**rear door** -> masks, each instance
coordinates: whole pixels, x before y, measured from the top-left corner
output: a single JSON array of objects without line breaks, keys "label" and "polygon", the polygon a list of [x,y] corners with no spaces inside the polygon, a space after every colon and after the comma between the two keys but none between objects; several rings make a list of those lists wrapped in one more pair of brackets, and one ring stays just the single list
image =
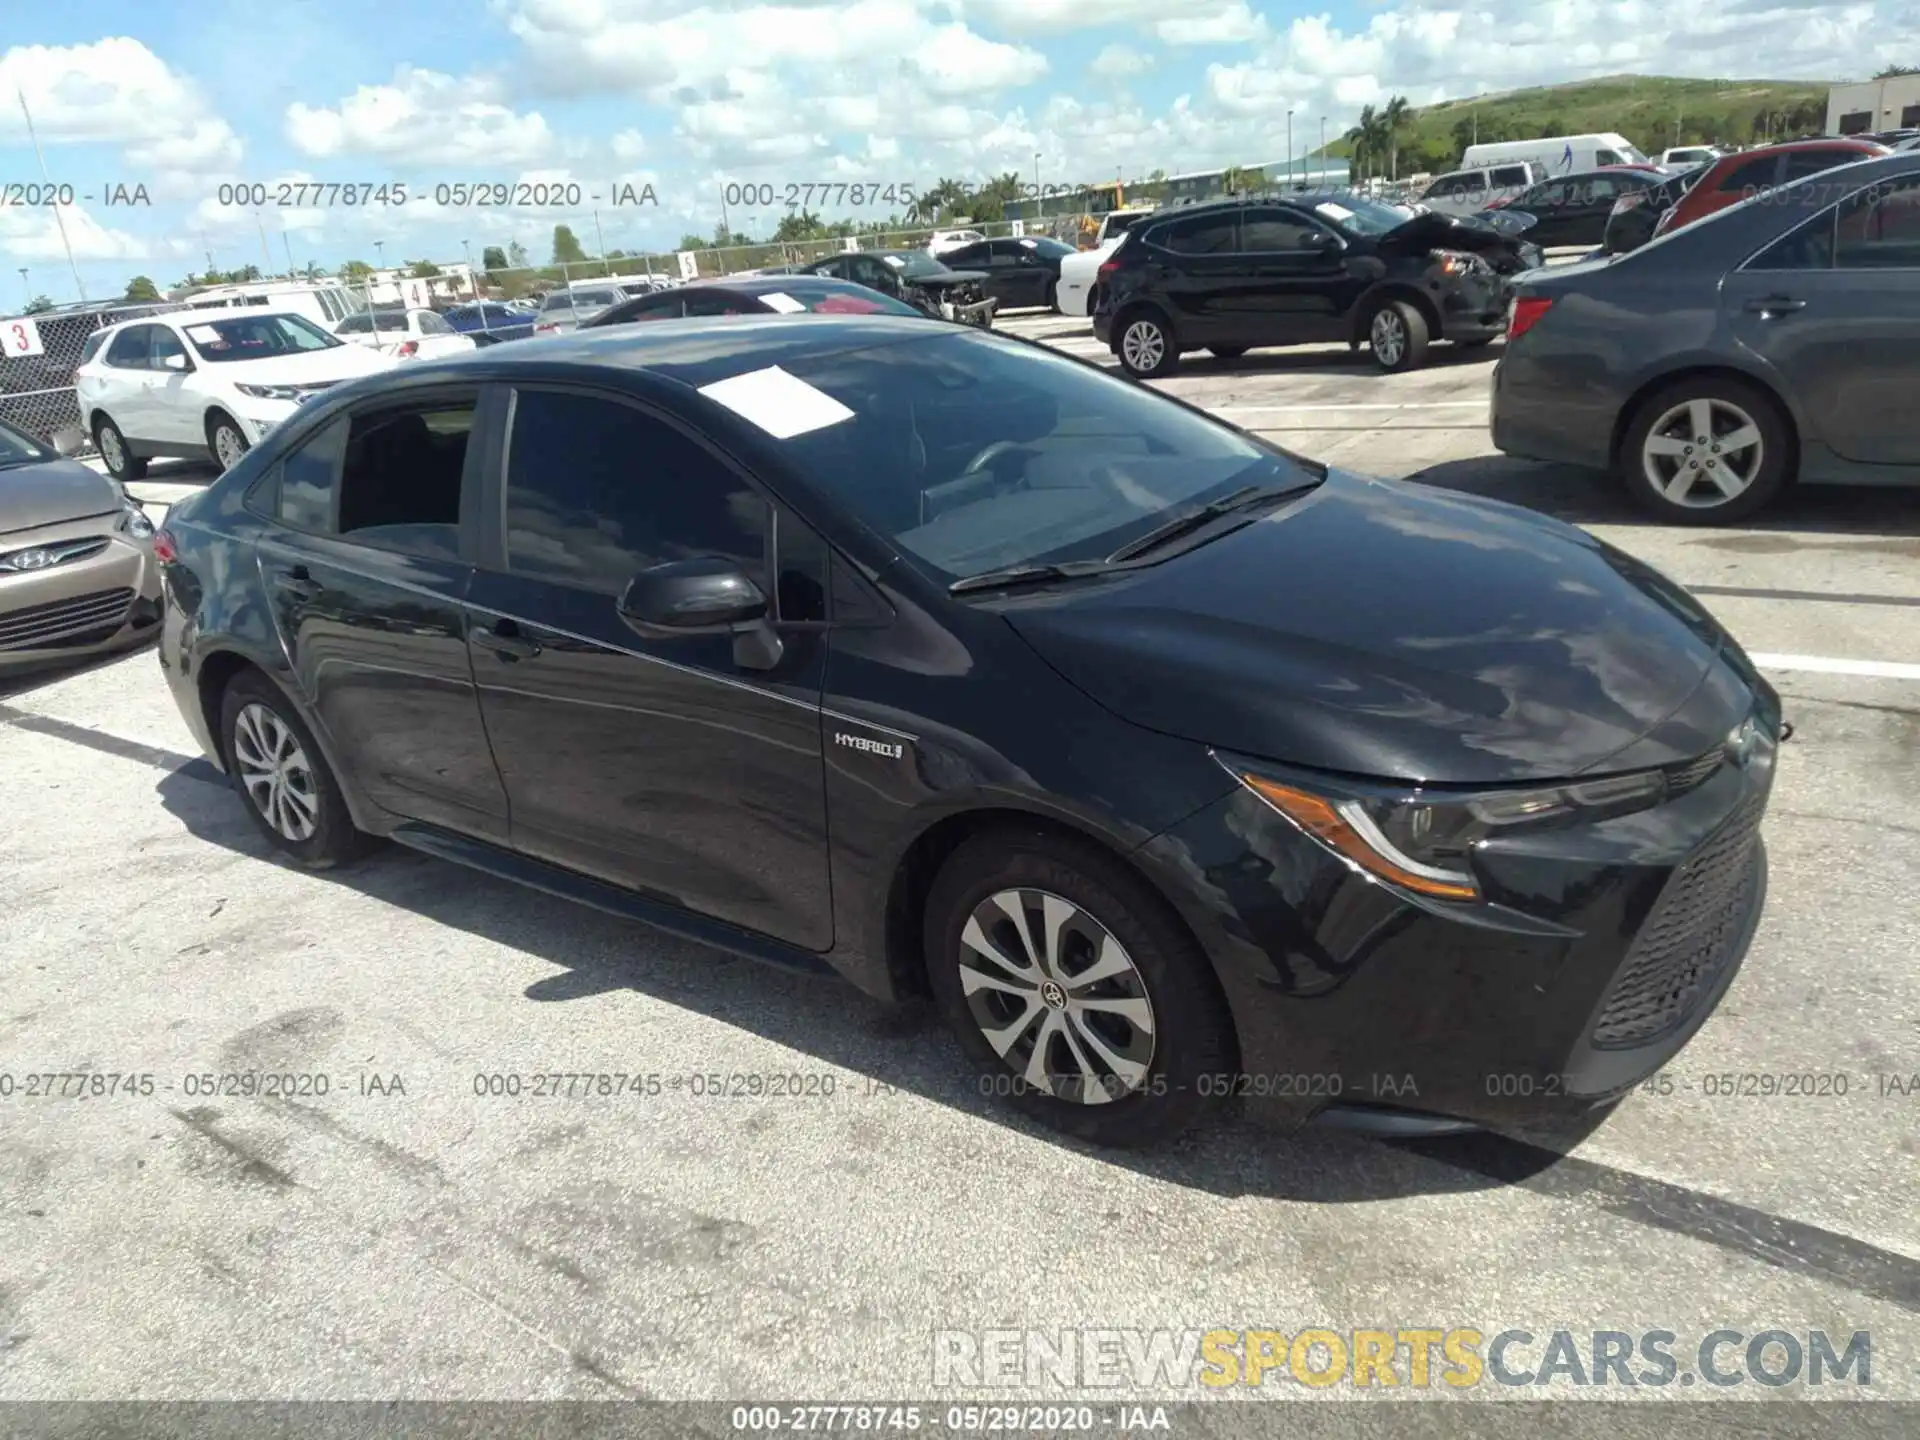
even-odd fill
[{"label": "rear door", "polygon": [[[826,654],[824,548],[699,436],[630,398],[581,389],[531,386],[513,391],[503,465],[490,473],[494,523],[470,598],[471,656],[485,718],[512,807],[512,844],[529,855],[815,951],[832,945],[820,700]],[[663,562],[706,557],[728,560],[776,598],[777,655],[725,634],[642,634],[621,618],[617,602],[636,573]],[[819,574],[790,583],[789,563],[812,564]]]},{"label": "rear door", "polygon": [[501,844],[508,838],[506,797],[484,732],[467,650],[465,601],[478,534],[478,456],[468,442],[476,426],[477,389],[454,387],[410,394],[404,402],[370,400],[315,432],[274,467],[247,501],[267,521],[256,554],[280,636],[301,690],[354,782],[370,800],[395,816],[437,825]]},{"label": "rear door", "polygon": [[1182,343],[1197,345],[1241,343],[1230,295],[1250,281],[1250,261],[1240,252],[1239,211],[1226,210],[1187,217],[1160,224],[1145,236],[1148,283],[1145,294],[1163,302],[1170,311]]},{"label": "rear door", "polygon": [[[1920,176],[1861,187],[1728,276],[1722,288],[1725,321],[1741,343],[1767,363],[1796,397],[1817,439],[1846,461],[1878,466],[1920,466],[1920,427],[1913,424],[1912,409],[1920,384],[1920,278]],[[1817,185],[1806,188],[1810,210],[1825,196]]]},{"label": "rear door", "polygon": [[129,440],[157,441],[159,437],[153,433],[156,406],[152,394],[155,378],[150,359],[152,325],[132,325],[121,331],[108,343],[100,358],[100,380],[96,402]]}]

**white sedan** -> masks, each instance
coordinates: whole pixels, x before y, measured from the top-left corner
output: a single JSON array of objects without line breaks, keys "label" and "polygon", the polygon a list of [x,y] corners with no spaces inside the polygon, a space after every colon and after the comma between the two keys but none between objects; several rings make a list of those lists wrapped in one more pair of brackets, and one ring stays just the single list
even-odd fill
[{"label": "white sedan", "polygon": [[440,358],[476,348],[476,342],[469,336],[455,331],[442,316],[428,309],[365,310],[345,317],[334,328],[335,335],[349,343],[374,348],[400,359]]}]

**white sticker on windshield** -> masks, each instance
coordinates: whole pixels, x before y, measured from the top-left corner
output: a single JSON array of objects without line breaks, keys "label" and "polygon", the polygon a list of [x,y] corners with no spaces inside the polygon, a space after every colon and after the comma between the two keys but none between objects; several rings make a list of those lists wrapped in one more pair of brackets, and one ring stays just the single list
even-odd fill
[{"label": "white sticker on windshield", "polygon": [[1337,222],[1344,222],[1353,218],[1355,212],[1333,202],[1320,202],[1315,207],[1316,211],[1324,216]]},{"label": "white sticker on windshield", "polygon": [[854,412],[830,396],[775,365],[700,387],[700,393],[728,408],[776,438],[787,439],[852,419]]},{"label": "white sticker on windshield", "polygon": [[197,343],[204,344],[220,344],[220,337],[218,331],[211,325],[195,325],[186,327],[185,334]]},{"label": "white sticker on windshield", "polygon": [[782,292],[767,292],[760,296],[763,302],[779,313],[797,313],[804,312],[806,308],[802,303]]},{"label": "white sticker on windshield", "polygon": [[900,257],[889,255],[881,257],[887,264],[896,269],[903,269],[905,262]]},{"label": "white sticker on windshield", "polygon": [[1024,248],[1031,249],[1037,249],[1037,243],[1034,239],[1024,238],[1019,242]]}]

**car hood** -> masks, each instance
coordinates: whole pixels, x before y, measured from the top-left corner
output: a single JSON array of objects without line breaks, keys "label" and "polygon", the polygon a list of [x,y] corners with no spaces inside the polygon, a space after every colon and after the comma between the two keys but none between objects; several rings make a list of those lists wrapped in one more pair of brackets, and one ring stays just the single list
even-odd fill
[{"label": "car hood", "polygon": [[1754,697],[1721,651],[1725,636],[1710,618],[1665,578],[1572,527],[1504,503],[1334,473],[1307,496],[1183,555],[1125,574],[1034,592],[1000,602],[1005,619],[1064,677],[1104,707],[1135,724],[1219,748],[1322,770],[1432,783],[1500,784],[1636,769],[1696,758],[1720,743],[1750,710]]},{"label": "car hood", "polygon": [[0,536],[85,517],[115,512],[122,507],[121,490],[110,478],[76,461],[60,459],[0,470]]},{"label": "car hood", "polygon": [[950,270],[943,272],[913,276],[902,276],[904,283],[928,289],[945,289],[968,283],[981,284],[988,278],[986,272],[967,270]]},{"label": "car hood", "polygon": [[1462,217],[1430,211],[1415,215],[1381,237],[1376,243],[1383,252],[1405,255],[1416,255],[1435,248],[1479,253],[1516,249],[1522,235],[1536,223],[1533,217],[1493,212],[1487,217]]},{"label": "car hood", "polygon": [[[210,373],[224,379],[252,384],[317,384],[341,381],[392,369],[398,363],[394,357],[377,349],[370,343],[343,343],[340,347],[259,359],[208,364],[206,368]],[[352,337],[336,337],[349,342]]]}]

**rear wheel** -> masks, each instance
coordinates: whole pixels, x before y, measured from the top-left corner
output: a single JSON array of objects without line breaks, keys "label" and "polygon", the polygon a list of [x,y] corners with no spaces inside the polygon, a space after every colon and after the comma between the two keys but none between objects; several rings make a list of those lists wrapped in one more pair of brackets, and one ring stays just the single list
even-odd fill
[{"label": "rear wheel", "polygon": [[1058,297],[1058,281],[1050,279],[1046,285],[1043,303],[1047,309],[1056,314],[1062,313]]},{"label": "rear wheel", "polygon": [[231,681],[221,703],[221,734],[231,780],[257,827],[273,846],[308,868],[325,869],[357,857],[372,847],[372,838],[354,826],[338,784],[312,736],[285,695],[259,672],[244,671]]},{"label": "rear wheel", "polygon": [[1387,372],[1400,372],[1416,368],[1424,363],[1429,342],[1429,329],[1425,318],[1417,308],[1405,301],[1388,300],[1375,310],[1369,322],[1368,335],[1370,348],[1377,364]]},{"label": "rear wheel", "polygon": [[1171,373],[1178,366],[1179,354],[1171,327],[1157,311],[1137,310],[1123,315],[1116,324],[1114,350],[1124,370],[1138,379],[1152,379]]},{"label": "rear wheel", "polygon": [[1231,1083],[1213,1084],[1234,1069],[1229,1019],[1204,956],[1167,909],[1142,893],[1141,879],[1096,847],[1042,831],[1003,829],[979,835],[956,850],[937,876],[926,909],[924,940],[932,990],[977,1071],[982,1092],[1000,1096],[1056,1129],[1102,1145],[1141,1146],[1170,1138],[1190,1126]]},{"label": "rear wheel", "polygon": [[1792,466],[1790,430],[1776,403],[1757,388],[1725,376],[1703,376],[1680,379],[1649,397],[1638,410],[1624,437],[1617,463],[1620,476],[1637,502],[1656,516],[1681,524],[1724,524],[1747,517],[1771,502],[1788,482]]},{"label": "rear wheel", "polygon": [[111,419],[103,415],[96,420],[94,431],[95,444],[111,477],[122,482],[143,479],[147,473],[148,461],[132,453],[124,435]]}]

